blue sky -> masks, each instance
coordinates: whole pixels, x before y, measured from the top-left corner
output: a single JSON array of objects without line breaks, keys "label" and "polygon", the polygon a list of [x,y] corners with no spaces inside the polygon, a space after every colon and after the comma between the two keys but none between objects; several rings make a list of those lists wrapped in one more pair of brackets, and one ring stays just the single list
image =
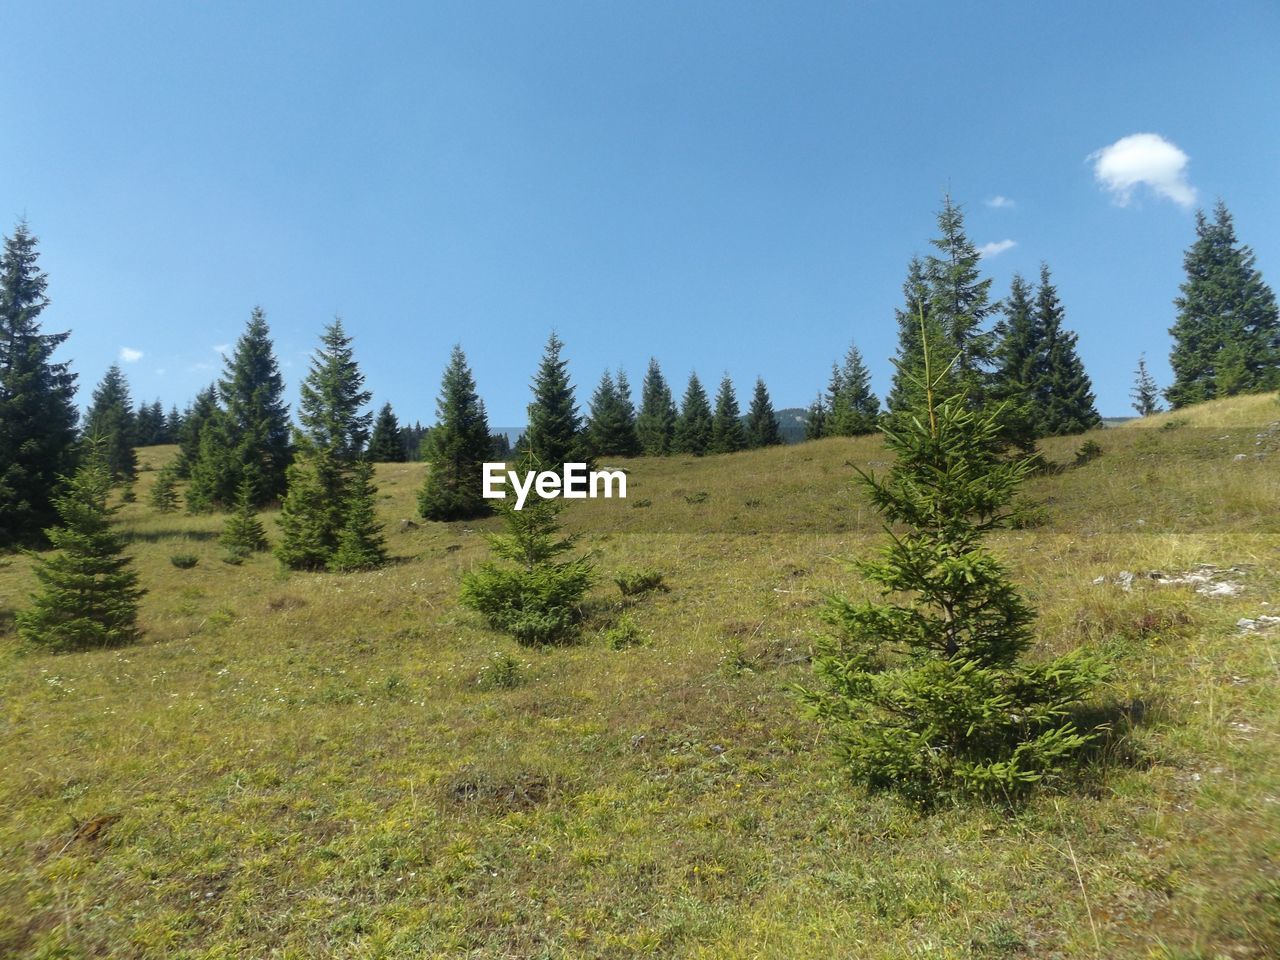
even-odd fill
[{"label": "blue sky", "polygon": [[[944,190],[964,205],[976,244],[1015,243],[984,262],[1000,296],[1014,270],[1030,275],[1049,261],[1105,415],[1127,414],[1133,367],[1143,350],[1162,384],[1183,251],[1193,237],[1193,207],[1224,198],[1272,287],[1280,283],[1280,3],[845,3],[651,2],[637,3],[438,3],[369,9],[353,4],[6,4],[0,16],[7,51],[0,63],[0,228],[25,215],[40,239],[52,297],[45,329],[73,329],[67,349],[86,394],[110,363],[121,356],[136,398],[182,404],[217,373],[220,346],[234,342],[255,303],[266,309],[292,397],[324,323],[342,314],[378,404],[389,399],[403,419],[428,421],[450,344],[463,343],[496,426],[523,424],[530,377],[550,328],[564,338],[582,403],[605,366],[626,365],[636,386],[651,353],[680,392],[691,368],[712,383],[728,370],[743,397],[763,374],[778,406],[808,404],[851,339],[865,352],[881,394],[888,387],[901,282],[910,256],[925,252]],[[1111,186],[1097,179],[1098,150],[1125,141],[1104,159]]]}]

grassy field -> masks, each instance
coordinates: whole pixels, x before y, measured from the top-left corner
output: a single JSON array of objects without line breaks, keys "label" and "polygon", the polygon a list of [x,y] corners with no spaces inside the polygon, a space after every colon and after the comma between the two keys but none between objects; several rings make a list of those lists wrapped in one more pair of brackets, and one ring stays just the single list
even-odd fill
[{"label": "grassy field", "polygon": [[[1024,810],[950,809],[925,816],[847,783],[821,730],[797,705],[824,595],[862,589],[841,559],[876,549],[879,522],[851,481],[851,465],[884,464],[879,440],[824,441],[727,457],[631,461],[629,500],[576,503],[565,515],[605,573],[582,644],[543,652],[520,649],[456,605],[458,574],[487,555],[480,524],[410,526],[422,465],[380,465],[381,509],[395,563],[367,575],[286,574],[266,555],[237,567],[220,562],[219,518],[155,514],[145,499],[169,448],[143,449],[138,501],[120,514],[145,585],[143,643],[126,649],[55,655],[19,650],[11,620],[33,583],[24,557],[0,561],[0,957],[451,957],[1258,958],[1280,956],[1280,629],[1242,634],[1236,620],[1280,611],[1280,411],[1275,395],[1230,400],[1043,445],[1060,470],[1028,485],[1025,526],[995,541],[1038,610],[1042,652],[1097,645],[1117,664],[1104,701],[1123,715],[1105,765],[1075,791],[1039,794]],[[636,566],[661,569],[670,588],[629,605],[639,642],[619,647],[609,630],[623,613],[610,575]],[[1204,563],[1238,591],[1212,596],[1147,574],[1182,575]],[[1074,452],[1088,438],[1102,447],[1099,458],[1074,467]],[[182,552],[200,557],[191,570],[170,564]]]}]

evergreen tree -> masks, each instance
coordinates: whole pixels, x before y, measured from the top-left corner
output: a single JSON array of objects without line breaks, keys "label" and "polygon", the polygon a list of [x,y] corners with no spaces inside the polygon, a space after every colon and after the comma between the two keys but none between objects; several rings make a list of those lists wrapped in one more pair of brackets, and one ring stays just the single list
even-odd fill
[{"label": "evergreen tree", "polygon": [[[935,356],[948,355],[948,345],[935,319],[930,300],[931,291],[924,261],[916,257],[911,260],[903,286],[904,304],[894,312],[898,326],[898,347],[891,389],[886,399],[889,413],[895,415],[918,406],[921,399],[916,383],[906,372],[918,367],[923,357],[922,345],[926,336]],[[919,317],[922,313],[924,317],[923,332]]]},{"label": "evergreen tree", "polygon": [[1034,449],[1036,439],[1048,434],[1049,378],[1048,342],[1035,307],[1032,286],[1018,273],[1012,277],[1009,297],[1002,303],[1003,317],[997,325],[996,369],[992,379],[991,398],[1005,405],[1006,437],[1028,453]]},{"label": "evergreen tree", "polygon": [[220,412],[217,399],[217,384],[212,384],[198,393],[193,402],[187,407],[186,414],[180,418],[180,428],[176,437],[179,448],[179,454],[177,460],[177,469],[180,477],[189,479],[193,466],[199,458],[200,447],[205,427],[213,423]]},{"label": "evergreen tree", "polygon": [[256,499],[251,478],[243,477],[239,486],[235,509],[225,523],[219,542],[227,552],[227,562],[238,564],[256,552],[267,551],[268,543],[265,531],[257,516],[254,504]]},{"label": "evergreen tree", "polygon": [[134,449],[136,439],[137,423],[126,379],[118,364],[112,364],[95,390],[85,420],[83,432],[90,442],[101,444],[104,461],[114,483],[131,481],[136,477],[137,467]]},{"label": "evergreen tree", "polygon": [[672,452],[678,415],[671,391],[662,374],[657,359],[651,358],[642,384],[641,403],[636,425],[637,432],[643,453],[648,456],[664,456]]},{"label": "evergreen tree", "polygon": [[418,499],[419,512],[425,519],[445,521],[475,518],[490,513],[490,502],[482,497],[482,464],[490,458],[492,445],[485,408],[477,393],[474,380],[460,345],[454,346],[449,364],[444,372],[437,407],[438,423],[430,435],[432,449],[430,469]]},{"label": "evergreen tree", "polygon": [[182,414],[174,404],[166,417],[165,426],[165,444],[179,443],[183,433],[184,424]]},{"label": "evergreen tree", "polygon": [[339,461],[351,463],[363,456],[372,418],[371,412],[361,412],[371,398],[370,392],[363,389],[365,379],[354,358],[351,338],[346,335],[340,318],[336,318],[322,333],[320,347],[312,358],[309,371],[301,386],[299,417],[304,438]]},{"label": "evergreen tree", "polygon": [[1130,396],[1134,400],[1133,407],[1140,417],[1145,417],[1160,411],[1158,386],[1149,372],[1143,354],[1140,357],[1135,375],[1135,384]]},{"label": "evergreen tree", "polygon": [[390,403],[385,403],[381,409],[374,424],[368,448],[368,459],[374,463],[391,462],[404,462],[406,457],[399,424]]},{"label": "evergreen tree", "polygon": [[46,275],[38,268],[37,240],[21,221],[11,237],[5,237],[0,262],[0,549],[40,542],[43,530],[57,518],[54,498],[62,476],[71,472],[77,459],[76,412],[74,401],[76,378],[66,362],[53,362],[52,355],[70,334],[42,334],[38,318],[48,303]]},{"label": "evergreen tree", "polygon": [[1077,334],[1062,327],[1064,311],[1050,277],[1048,266],[1042,263],[1036,301],[1036,324],[1044,338],[1047,369],[1047,380],[1044,390],[1047,396],[1042,415],[1043,435],[1060,436],[1083,432],[1100,425],[1101,419],[1095,407],[1091,381],[1077,352]]},{"label": "evergreen tree", "polygon": [[528,408],[528,437],[529,451],[545,469],[556,470],[565,462],[579,462],[584,460],[580,434],[581,422],[567,370],[567,361],[560,356],[564,343],[553,332],[549,338],[538,370],[532,385],[534,399]]},{"label": "evergreen tree", "polygon": [[343,465],[326,451],[311,446],[299,452],[287,473],[287,492],[283,499],[278,522],[282,536],[273,552],[285,567],[295,570],[320,570],[325,568],[337,548],[339,535],[345,524],[344,501],[346,492],[342,481]]},{"label": "evergreen tree", "polygon": [[746,443],[749,448],[757,448],[781,444],[783,442],[779,423],[766,386],[762,378],[758,376],[745,424]]},{"label": "evergreen tree", "polygon": [[1179,313],[1169,333],[1175,338],[1170,358],[1175,380],[1164,393],[1174,408],[1235,393],[1264,391],[1280,387],[1280,322],[1275,295],[1257,270],[1255,253],[1236,239],[1233,218],[1220,200],[1214,209],[1214,220],[1211,224],[1201,210],[1196,213],[1196,239],[1183,258],[1187,278],[1175,303]]},{"label": "evergreen tree", "polygon": [[255,308],[217,387],[224,408],[201,427],[198,456],[192,466],[187,498],[189,509],[201,510],[232,505],[241,479],[247,476],[254,482],[258,506],[277,500],[285,490],[285,473],[293,457],[287,406],[283,400],[284,383],[274,354],[263,310]]},{"label": "evergreen tree", "polygon": [[812,440],[819,439],[827,435],[826,423],[828,414],[828,410],[825,399],[820,392],[808,409],[805,421],[805,440]]},{"label": "evergreen tree", "polygon": [[133,414],[134,424],[134,445],[138,447],[154,446],[163,442],[164,428],[164,419],[162,409],[157,420],[156,415],[156,404],[148,404],[139,402]]},{"label": "evergreen tree", "polygon": [[880,411],[880,401],[871,390],[870,373],[856,345],[851,344],[846,354],[843,366],[833,366],[832,378],[828,393],[827,415],[825,424],[826,436],[854,436],[872,433],[877,430]]},{"label": "evergreen tree", "polygon": [[32,606],[16,616],[19,636],[28,643],[60,650],[121,645],[138,639],[137,604],[145,591],[138,587],[138,578],[124,549],[124,539],[112,526],[113,514],[120,508],[107,506],[112,480],[101,451],[93,450],[54,503],[62,524],[45,532],[57,552],[51,556],[33,556],[33,571],[40,587],[32,597]]},{"label": "evergreen tree", "polygon": [[672,452],[701,456],[709,451],[712,441],[713,421],[711,407],[706,393],[695,373],[691,373],[675,428],[672,446]]},{"label": "evergreen tree", "polygon": [[726,373],[722,379],[717,395],[712,424],[712,435],[710,453],[730,453],[745,449],[746,439],[739,406],[731,377]]},{"label": "evergreen tree", "polygon": [[150,501],[152,506],[160,513],[170,513],[177,509],[178,503],[178,496],[176,488],[178,477],[177,463],[170,461],[158,473],[151,490]]},{"label": "evergreen tree", "polygon": [[[636,456],[641,449],[636,429],[635,414],[629,396],[629,388],[625,394],[610,372],[606,369],[590,402],[590,410],[585,429],[585,445],[592,457],[623,456]],[[626,385],[625,375],[619,370],[618,377],[622,385]]]},{"label": "evergreen tree", "polygon": [[329,569],[338,572],[348,572],[378,568],[386,562],[382,524],[376,519],[375,502],[376,488],[373,482],[373,466],[366,461],[355,466],[347,501],[344,506],[345,522],[339,534],[336,548],[328,562]]},{"label": "evergreen tree", "polygon": [[826,614],[837,635],[823,639],[814,666],[821,688],[808,694],[809,702],[838,738],[840,751],[855,778],[874,789],[895,789],[923,807],[963,796],[1014,801],[1035,784],[1055,777],[1077,758],[1095,733],[1076,729],[1071,716],[1101,673],[1099,666],[1078,651],[1046,662],[1026,663],[1022,659],[1032,642],[1033,612],[1010,581],[1001,562],[982,544],[987,533],[1008,523],[1007,508],[1017,488],[1034,467],[1032,458],[1008,459],[998,404],[974,409],[964,387],[939,403],[934,392],[950,382],[947,372],[933,370],[927,345],[919,368],[903,372],[914,380],[921,405],[887,426],[884,438],[897,458],[887,478],[859,474],[874,504],[894,530],[881,556],[855,564],[884,593],[881,602],[832,599]]}]

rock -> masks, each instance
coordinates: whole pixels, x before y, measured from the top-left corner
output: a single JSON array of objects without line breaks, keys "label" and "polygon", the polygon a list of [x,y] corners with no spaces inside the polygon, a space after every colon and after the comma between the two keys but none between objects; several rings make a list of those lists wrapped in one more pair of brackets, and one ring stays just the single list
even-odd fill
[{"label": "rock", "polygon": [[1280,617],[1274,616],[1261,615],[1255,618],[1242,618],[1238,620],[1236,626],[1241,633],[1256,632],[1269,629],[1280,624]]},{"label": "rock", "polygon": [[1248,459],[1248,455],[1242,453],[1234,455],[1233,459],[1234,462],[1239,462],[1244,461]]},{"label": "rock", "polygon": [[412,520],[408,519],[400,519],[398,527],[400,533],[403,533],[420,528],[418,524]]}]

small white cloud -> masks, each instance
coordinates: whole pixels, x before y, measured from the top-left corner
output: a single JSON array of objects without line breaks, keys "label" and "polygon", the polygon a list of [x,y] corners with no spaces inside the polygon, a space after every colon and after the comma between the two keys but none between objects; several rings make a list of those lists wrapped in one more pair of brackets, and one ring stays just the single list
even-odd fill
[{"label": "small white cloud", "polygon": [[224,344],[226,343],[213,346],[213,351],[224,356],[230,351],[230,344]]},{"label": "small white cloud", "polygon": [[989,198],[985,201],[986,206],[996,209],[1010,209],[1016,206],[1015,201],[1002,195],[996,195]]},{"label": "small white cloud", "polygon": [[1121,207],[1128,205],[1137,186],[1145,185],[1157,194],[1185,207],[1194,205],[1197,190],[1187,180],[1188,155],[1170,141],[1155,133],[1138,133],[1123,138],[1089,155],[1088,160],[1093,162],[1095,179],[1112,194],[1114,202]]},{"label": "small white cloud", "polygon": [[1016,241],[1009,239],[993,242],[985,244],[978,248],[978,252],[982,258],[990,258],[998,255],[1016,246]]},{"label": "small white cloud", "polygon": [[142,359],[144,355],[143,351],[138,350],[130,347],[121,347],[119,354],[119,359],[126,363],[133,363]]}]

